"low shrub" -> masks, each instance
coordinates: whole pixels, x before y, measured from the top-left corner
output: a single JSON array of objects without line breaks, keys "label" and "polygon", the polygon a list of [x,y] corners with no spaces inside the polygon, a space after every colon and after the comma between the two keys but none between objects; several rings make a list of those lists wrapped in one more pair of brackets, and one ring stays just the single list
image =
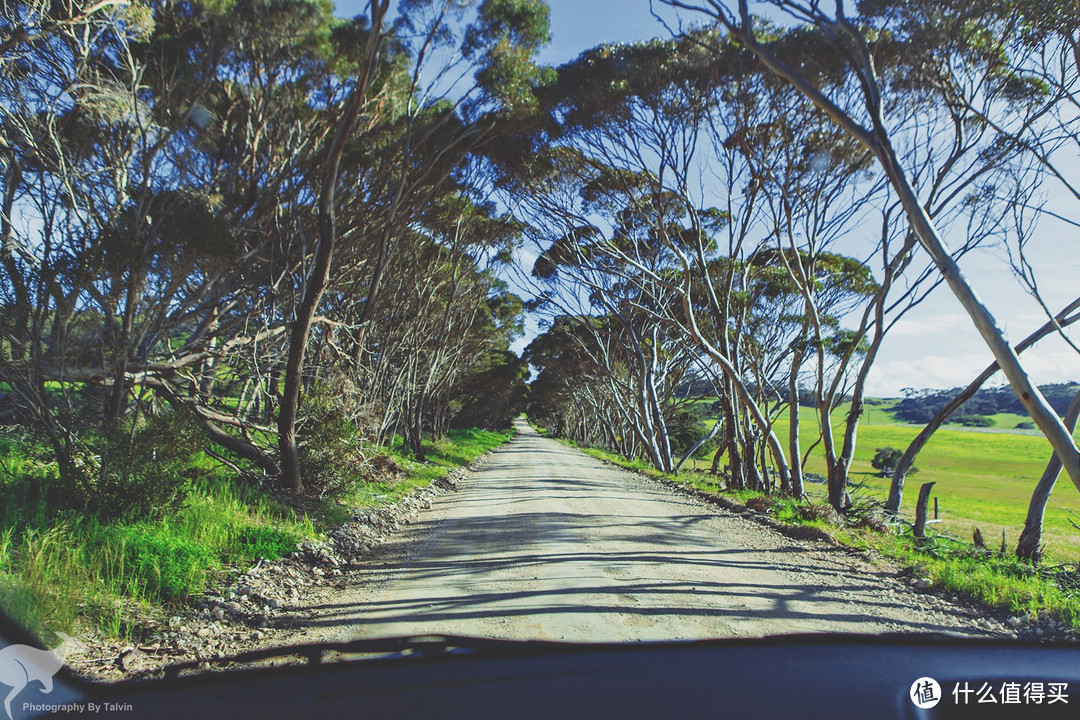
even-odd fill
[{"label": "low shrub", "polygon": [[970,415],[968,416],[961,416],[955,419],[955,422],[966,427],[994,427],[994,422],[992,418],[982,415]]},{"label": "low shrub", "polygon": [[762,495],[763,496],[755,496],[746,500],[745,505],[752,510],[764,514],[768,513],[772,508],[774,504],[770,498]]},{"label": "low shrub", "polygon": [[306,487],[322,496],[340,495],[349,491],[366,472],[366,462],[361,450],[362,436],[357,425],[347,412],[351,406],[347,393],[332,384],[316,386],[305,398],[297,428],[297,441],[301,473]]},{"label": "low shrub", "polygon": [[821,522],[830,524],[840,526],[845,524],[845,518],[829,504],[825,503],[811,503],[798,506],[798,513],[801,520],[809,522]]},{"label": "low shrub", "polygon": [[99,470],[96,478],[90,480],[82,503],[86,510],[100,518],[126,517],[130,519],[167,513],[182,502],[198,472],[196,459],[205,434],[194,418],[184,412],[166,412],[144,416],[132,432],[130,427],[117,431],[122,437],[101,438],[102,445],[111,449],[99,456],[104,467]]}]

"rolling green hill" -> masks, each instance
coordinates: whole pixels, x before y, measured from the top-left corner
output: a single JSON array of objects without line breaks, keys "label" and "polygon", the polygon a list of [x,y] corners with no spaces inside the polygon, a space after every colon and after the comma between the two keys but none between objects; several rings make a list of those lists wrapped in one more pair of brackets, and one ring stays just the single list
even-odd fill
[{"label": "rolling green hill", "polygon": [[[1013,550],[1023,525],[1030,494],[1050,457],[1050,445],[1037,430],[1017,429],[1015,425],[1028,419],[1011,413],[992,414],[993,428],[971,428],[950,424],[938,430],[916,460],[919,472],[907,478],[903,508],[911,517],[920,484],[936,481],[932,495],[938,497],[941,522],[934,529],[970,541],[974,527],[980,528],[988,543],[997,548],[1004,528],[1009,551]],[[856,493],[885,500],[890,480],[880,477],[870,462],[877,448],[889,446],[904,449],[923,426],[898,422],[891,411],[897,399],[869,399],[860,428],[851,479],[862,486]],[[1071,524],[1070,517],[1080,524],[1080,492],[1063,473],[1051,497],[1045,516],[1044,541],[1049,559],[1063,562],[1080,560],[1080,531]],[[812,409],[804,409],[801,419],[803,444],[806,448],[818,435],[818,423]],[[811,454],[806,471],[823,475],[826,467],[820,445]],[[807,492],[816,499],[824,498],[825,486],[808,482]],[[786,437],[786,411],[778,421],[777,435]],[[838,433],[843,416],[840,411],[833,416]]]}]

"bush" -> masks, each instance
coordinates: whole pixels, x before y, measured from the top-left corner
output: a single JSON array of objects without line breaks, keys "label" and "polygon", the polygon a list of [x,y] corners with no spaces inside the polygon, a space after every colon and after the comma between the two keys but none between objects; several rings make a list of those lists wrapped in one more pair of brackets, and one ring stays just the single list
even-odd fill
[{"label": "bush", "polygon": [[877,448],[871,462],[872,467],[878,470],[882,476],[891,476],[904,453],[900,450],[892,447],[883,447]]},{"label": "bush", "polygon": [[801,505],[798,507],[800,516],[804,521],[816,521],[839,526],[844,525],[845,521],[843,516],[830,505],[826,503],[821,504],[813,504]]},{"label": "bush", "polygon": [[123,516],[132,519],[160,514],[176,508],[185,496],[192,480],[196,477],[202,431],[200,426],[187,414],[170,412],[157,415],[145,415],[133,426],[132,421],[122,423],[111,433],[89,432],[73,445],[74,472],[62,477],[51,450],[32,438],[9,434],[0,437],[0,454],[6,472],[0,475],[0,520],[5,527],[43,527],[71,513],[105,519]]},{"label": "bush", "polygon": [[[667,426],[672,453],[675,457],[680,457],[695,444],[710,433],[711,428],[702,418],[703,411],[698,408],[691,408],[680,411],[667,421]],[[711,451],[717,447],[720,438],[712,438],[698,449],[698,454],[703,455]]]},{"label": "bush", "polygon": [[167,412],[146,416],[132,433],[129,425],[113,434],[124,436],[102,438],[101,445],[110,449],[101,456],[108,459],[104,471],[98,471],[95,478],[89,478],[82,505],[100,518],[125,516],[131,519],[159,514],[178,507],[197,474],[197,458],[203,438],[203,431],[194,418],[183,412]]},{"label": "bush", "polygon": [[[882,477],[891,477],[895,471],[903,455],[903,451],[892,447],[877,448],[871,462],[872,467],[878,470]],[[908,469],[907,474],[914,474],[918,472],[918,467],[913,465]]]},{"label": "bush", "polygon": [[880,533],[890,532],[890,518],[878,503],[874,502],[861,501],[856,503],[855,507],[848,510],[846,517],[849,523],[855,527],[864,528]]},{"label": "bush", "polygon": [[55,466],[16,460],[10,455],[4,458],[5,464],[15,467],[7,477],[0,476],[0,527],[21,530],[26,527],[43,527],[56,518],[60,511],[71,503],[70,490],[59,478]]},{"label": "bush", "polygon": [[314,387],[304,400],[297,429],[297,440],[301,473],[305,485],[322,495],[340,494],[349,491],[365,473],[366,465],[360,447],[363,437],[350,413],[353,408],[350,392],[339,382]]},{"label": "bush", "polygon": [[749,508],[759,513],[766,514],[772,509],[774,503],[768,496],[756,496],[748,499],[745,504]]},{"label": "bush", "polygon": [[969,416],[962,416],[955,419],[956,422],[966,427],[994,427],[994,421],[989,417],[982,415],[971,415]]}]

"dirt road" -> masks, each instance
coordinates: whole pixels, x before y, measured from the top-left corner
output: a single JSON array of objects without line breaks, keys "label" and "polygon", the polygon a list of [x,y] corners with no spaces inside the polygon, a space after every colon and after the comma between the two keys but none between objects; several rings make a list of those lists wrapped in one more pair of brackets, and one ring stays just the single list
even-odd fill
[{"label": "dirt road", "polygon": [[308,640],[345,640],[353,638],[437,633],[520,639],[611,641],[747,636],[802,632],[856,632],[923,631],[986,636],[999,628],[975,612],[908,588],[891,568],[819,541],[793,540],[755,522],[681,494],[651,480],[612,467],[539,434],[521,422],[518,437],[498,451],[455,492],[444,496],[376,554],[368,568],[350,573],[335,591],[322,593],[296,615]]}]

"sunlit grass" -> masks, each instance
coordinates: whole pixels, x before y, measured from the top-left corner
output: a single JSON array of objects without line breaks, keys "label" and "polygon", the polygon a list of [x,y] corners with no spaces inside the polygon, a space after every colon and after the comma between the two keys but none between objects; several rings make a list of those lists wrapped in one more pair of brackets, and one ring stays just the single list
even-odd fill
[{"label": "sunlit grass", "polygon": [[514,431],[491,431],[476,429],[448,430],[445,437],[438,441],[425,442],[426,458],[424,462],[417,461],[401,451],[399,439],[394,437],[387,448],[380,449],[379,453],[389,456],[403,471],[399,477],[360,482],[337,501],[348,507],[364,507],[396,501],[415,488],[426,486],[445,475],[454,468],[466,466],[487,452],[505,443],[513,437]]},{"label": "sunlit grass", "polygon": [[[933,495],[938,499],[941,521],[938,531],[969,539],[977,526],[988,540],[999,543],[1004,529],[1007,543],[1014,548],[1024,523],[1030,497],[1051,456],[1050,445],[1037,430],[1015,429],[1016,424],[1030,419],[1010,412],[989,416],[995,425],[991,428],[964,428],[951,424],[938,429],[915,461],[920,472],[907,477],[902,511],[912,517],[920,484],[934,481]],[[904,450],[923,426],[898,422],[892,414],[897,399],[870,399],[867,404],[858,431],[855,456],[850,473],[851,481],[861,486],[860,493],[883,502],[888,496],[889,482],[870,463],[878,447],[892,447]],[[1048,559],[1072,561],[1080,560],[1080,533],[1071,522],[1080,522],[1080,493],[1065,474],[1061,475],[1048,504],[1044,520],[1043,540]],[[808,447],[819,436],[816,412],[811,408],[801,408],[800,425],[803,448]],[[825,475],[824,449],[819,444],[811,453],[805,470],[820,475]],[[788,416],[784,410],[774,426],[783,443],[786,439]],[[841,443],[843,412],[833,413],[836,442]],[[808,483],[807,492],[817,499],[825,497],[824,485]],[[709,464],[710,457],[697,458],[697,467]]]},{"label": "sunlit grass", "polygon": [[838,529],[832,535],[849,546],[872,549],[897,561],[930,579],[934,586],[972,597],[990,606],[1031,618],[1042,616],[1056,617],[1072,628],[1080,628],[1080,592],[1064,588],[1043,575],[1035,568],[1008,555],[1002,557],[992,553],[976,553],[970,547],[948,546],[928,550],[917,547],[910,537],[869,532],[863,529]]},{"label": "sunlit grass", "polygon": [[[919,486],[925,482],[936,482],[932,494],[937,497],[942,522],[936,529],[968,540],[977,526],[989,542],[999,542],[1004,529],[1007,543],[1013,549],[1022,529],[1031,494],[1051,455],[1049,443],[1040,435],[955,429],[945,426],[937,431],[915,461],[919,472],[907,478],[902,510],[913,517]],[[887,497],[890,480],[882,477],[870,464],[876,448],[889,446],[904,449],[920,430],[919,426],[863,423],[860,427],[851,474],[852,481],[861,484],[863,495],[883,500]],[[1069,520],[1080,511],[1080,494],[1066,475],[1062,475],[1051,496],[1044,520],[1043,540],[1048,558],[1074,561],[1080,558],[1080,534]],[[826,471],[823,454],[819,447],[810,456],[807,471],[822,474]],[[815,437],[817,425],[812,417],[803,423],[804,436]],[[807,491],[819,496],[824,496],[824,486],[810,484]]]},{"label": "sunlit grass", "polygon": [[203,471],[202,478],[191,485],[180,507],[156,517],[104,522],[66,512],[56,517],[48,510],[48,489],[55,478],[55,469],[20,452],[17,442],[0,438],[0,504],[0,608],[39,635],[47,629],[74,632],[88,626],[111,636],[138,635],[140,624],[171,606],[179,606],[201,593],[214,574],[245,567],[260,557],[273,560],[292,552],[300,541],[316,536],[320,530],[347,519],[356,507],[393,502],[414,488],[424,486],[508,440],[511,434],[474,430],[451,431],[444,440],[430,444],[428,461],[422,464],[391,452],[403,473],[387,480],[360,482],[341,500],[310,503],[310,515],[287,507],[265,491],[237,484],[204,456],[197,463]]},{"label": "sunlit grass", "polygon": [[45,624],[54,629],[74,629],[82,622],[112,635],[129,632],[132,619],[156,606],[178,603],[201,591],[212,574],[227,567],[248,564],[258,557],[277,558],[292,551],[300,540],[314,535],[313,523],[250,489],[243,489],[219,477],[210,477],[194,485],[179,510],[159,518],[101,523],[95,519],[68,515],[45,526],[7,526],[0,535],[0,599],[6,612],[39,633]]}]

